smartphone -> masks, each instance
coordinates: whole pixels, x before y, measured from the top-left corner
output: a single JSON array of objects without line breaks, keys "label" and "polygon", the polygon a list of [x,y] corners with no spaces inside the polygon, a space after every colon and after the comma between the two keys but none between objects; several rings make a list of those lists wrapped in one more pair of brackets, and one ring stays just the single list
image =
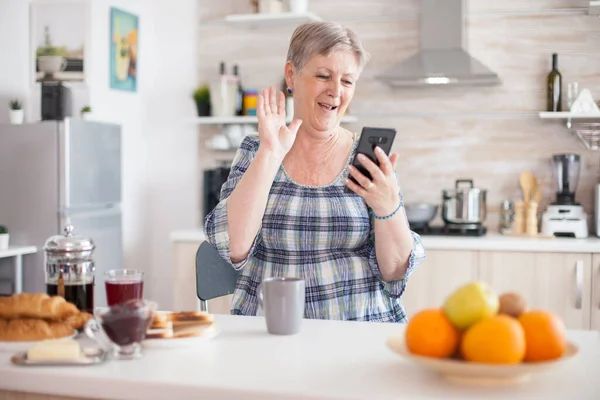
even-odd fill
[{"label": "smartphone", "polygon": [[[352,163],[352,165],[364,175],[370,179],[372,179],[370,174],[357,158],[358,153],[362,153],[379,166],[379,162],[374,151],[375,147],[378,146],[389,156],[396,134],[396,129],[392,128],[363,127],[357,148]],[[345,193],[355,193],[346,185],[344,189]],[[349,173],[348,176],[349,179],[358,184],[354,178]]]}]

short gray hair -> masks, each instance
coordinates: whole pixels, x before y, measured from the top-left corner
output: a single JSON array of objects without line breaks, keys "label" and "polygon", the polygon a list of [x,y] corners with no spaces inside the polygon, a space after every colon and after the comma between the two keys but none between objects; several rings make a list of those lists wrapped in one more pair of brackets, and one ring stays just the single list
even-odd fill
[{"label": "short gray hair", "polygon": [[318,55],[326,56],[333,52],[341,50],[350,51],[356,58],[358,66],[360,72],[369,60],[370,56],[363,47],[355,32],[348,28],[336,22],[323,21],[305,23],[297,27],[292,35],[288,51],[287,58],[298,70],[302,69],[311,57]]}]

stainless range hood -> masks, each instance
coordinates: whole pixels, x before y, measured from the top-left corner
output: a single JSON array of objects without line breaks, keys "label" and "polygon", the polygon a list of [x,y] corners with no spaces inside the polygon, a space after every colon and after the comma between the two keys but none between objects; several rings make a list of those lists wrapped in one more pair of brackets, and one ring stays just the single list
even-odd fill
[{"label": "stainless range hood", "polygon": [[466,0],[420,0],[421,7],[420,18],[420,48],[419,52],[376,77],[378,79],[393,87],[443,85],[496,85],[502,83],[497,74],[466,52],[466,44],[465,20],[466,16],[465,4]]}]

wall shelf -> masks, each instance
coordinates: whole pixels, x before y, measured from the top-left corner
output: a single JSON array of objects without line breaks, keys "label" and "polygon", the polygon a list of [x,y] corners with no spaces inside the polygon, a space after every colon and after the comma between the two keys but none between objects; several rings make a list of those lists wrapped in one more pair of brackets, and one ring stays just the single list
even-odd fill
[{"label": "wall shelf", "polygon": [[310,12],[299,13],[285,12],[279,13],[267,13],[239,14],[229,15],[224,18],[223,22],[231,26],[246,29],[271,28],[276,28],[294,26],[307,22],[316,21],[320,21],[321,18]]},{"label": "wall shelf", "polygon": [[[581,114],[568,112],[540,112],[539,115],[541,119],[545,119],[562,120],[566,121],[566,127],[583,143],[587,150],[600,151],[600,121],[600,113]],[[597,122],[591,122],[595,120]]]},{"label": "wall shelf", "polygon": [[565,120],[567,128],[571,128],[573,123],[584,122],[589,122],[589,120],[600,120],[600,113],[589,113],[585,114],[581,113],[563,112],[540,112],[539,115],[541,119],[546,119]]},{"label": "wall shelf", "polygon": [[[245,124],[258,124],[258,119],[254,116],[243,116],[221,117],[215,116],[217,117],[198,117],[189,121],[199,125],[222,125]],[[358,121],[358,118],[354,116],[345,116],[341,118],[341,123],[354,123]],[[291,118],[286,118],[287,123],[291,122]]]},{"label": "wall shelf", "polygon": [[540,118],[545,119],[559,119],[566,120],[570,119],[574,120],[579,119],[600,119],[600,113],[596,114],[580,114],[568,112],[540,112],[539,114]]}]

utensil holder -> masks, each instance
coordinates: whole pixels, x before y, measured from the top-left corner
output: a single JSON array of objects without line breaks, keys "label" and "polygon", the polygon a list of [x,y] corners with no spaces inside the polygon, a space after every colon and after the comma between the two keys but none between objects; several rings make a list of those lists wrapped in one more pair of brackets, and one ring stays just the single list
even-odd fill
[{"label": "utensil holder", "polygon": [[526,227],[525,232],[528,234],[526,235],[535,236],[538,234],[538,229],[537,212],[538,204],[535,202],[530,202],[527,207],[526,216]]},{"label": "utensil holder", "polygon": [[521,234],[525,232],[526,217],[525,212],[525,202],[516,202],[514,206],[515,206],[514,227],[513,231],[517,234]]}]

